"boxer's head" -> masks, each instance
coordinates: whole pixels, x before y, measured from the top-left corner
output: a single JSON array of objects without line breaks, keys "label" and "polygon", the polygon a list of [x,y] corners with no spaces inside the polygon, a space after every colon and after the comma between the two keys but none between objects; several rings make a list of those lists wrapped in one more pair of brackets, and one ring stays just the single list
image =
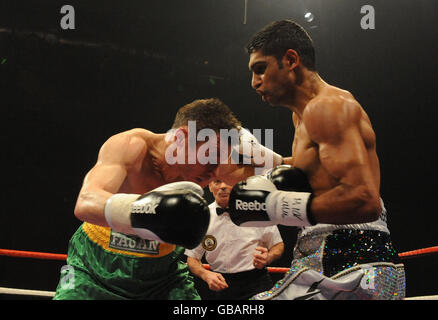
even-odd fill
[{"label": "boxer's head", "polygon": [[214,170],[220,162],[221,157],[221,153],[225,152],[229,153],[228,141],[222,141],[220,138],[220,130],[224,129],[228,130],[240,128],[241,124],[228,107],[223,102],[216,98],[196,100],[180,108],[177,113],[174,122],[172,126],[170,144],[173,148],[168,148],[169,162],[170,165],[176,158],[181,157],[176,160],[179,174],[182,180],[192,181],[204,186],[210,181]]},{"label": "boxer's head", "polygon": [[266,26],[254,35],[247,46],[247,51],[250,56],[249,68],[252,72],[252,86],[263,99],[273,105],[283,104],[285,99],[293,97],[294,87],[302,81],[299,70],[301,68],[305,68],[310,71],[316,71],[315,64],[315,52],[312,40],[308,34],[301,26],[290,20],[280,20],[272,23]]},{"label": "boxer's head", "polygon": [[[175,130],[181,129],[188,137],[196,137],[198,148],[206,143],[217,143],[218,148],[221,147],[220,143],[220,130],[240,129],[241,125],[240,121],[235,116],[226,104],[224,104],[219,98],[211,98],[209,99],[202,99],[196,100],[180,108],[177,113],[171,129]],[[205,142],[201,140],[203,135],[207,135],[209,137],[213,136],[213,131],[217,139],[214,141],[209,141],[212,139],[204,138]],[[219,152],[224,150],[218,150],[217,154],[219,157]]]}]

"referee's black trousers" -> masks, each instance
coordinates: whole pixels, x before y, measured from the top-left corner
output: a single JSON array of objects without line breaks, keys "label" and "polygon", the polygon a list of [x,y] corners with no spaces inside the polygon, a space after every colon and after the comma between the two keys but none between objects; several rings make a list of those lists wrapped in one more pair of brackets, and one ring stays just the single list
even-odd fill
[{"label": "referee's black trousers", "polygon": [[235,273],[222,273],[228,285],[228,288],[221,291],[215,292],[212,295],[212,299],[217,300],[247,300],[256,294],[271,289],[273,286],[273,282],[266,268],[261,269],[253,269],[253,270]]}]

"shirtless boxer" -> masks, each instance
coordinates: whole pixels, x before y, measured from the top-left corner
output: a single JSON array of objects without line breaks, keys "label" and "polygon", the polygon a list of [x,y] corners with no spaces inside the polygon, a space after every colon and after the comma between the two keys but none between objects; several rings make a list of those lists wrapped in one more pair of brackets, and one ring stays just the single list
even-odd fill
[{"label": "shirtless boxer", "polygon": [[386,222],[386,211],[380,196],[380,174],[379,161],[376,151],[376,137],[369,118],[361,106],[351,93],[326,83],[316,71],[314,49],[311,38],[302,27],[289,20],[273,22],[255,34],[247,47],[250,56],[249,67],[252,73],[252,86],[263,100],[274,106],[284,106],[292,111],[295,134],[292,147],[292,157],[284,161],[292,166],[275,168],[267,177],[254,176],[236,185],[230,197],[230,209],[235,223],[242,226],[263,226],[277,224],[301,227],[290,271],[272,290],[258,294],[253,299],[402,299],[405,294],[404,270],[392,245]]},{"label": "shirtless boxer", "polygon": [[[218,99],[196,100],[181,108],[177,113],[173,127],[167,134],[157,134],[144,129],[134,129],[111,136],[101,147],[96,164],[87,174],[79,194],[74,212],[76,217],[84,222],[70,240],[68,253],[67,266],[63,267],[60,281],[54,299],[200,299],[186,265],[180,258],[186,248],[193,248],[201,242],[209,225],[209,212],[202,190],[215,175],[220,159],[202,165],[195,156],[196,162],[191,165],[188,158],[203,146],[204,142],[196,142],[196,150],[190,150],[189,136],[191,135],[189,121],[195,121],[197,131],[208,128],[217,132],[221,129],[239,129],[241,125],[226,105]],[[170,155],[179,150],[185,151],[182,163],[169,164],[169,150],[173,150]],[[229,150],[218,141],[215,148],[208,148],[219,157],[221,149]],[[249,175],[254,174],[254,168],[248,166],[239,173]],[[251,140],[251,136],[246,132],[240,136]],[[176,145],[182,149],[170,149]]]}]

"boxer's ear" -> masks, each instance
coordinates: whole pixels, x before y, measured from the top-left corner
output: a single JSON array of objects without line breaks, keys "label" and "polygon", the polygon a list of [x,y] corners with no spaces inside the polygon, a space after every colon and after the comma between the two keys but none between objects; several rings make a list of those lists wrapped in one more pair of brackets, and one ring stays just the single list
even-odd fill
[{"label": "boxer's ear", "polygon": [[175,136],[174,140],[177,144],[178,145],[184,145],[186,140],[188,137],[188,130],[187,126],[183,126],[176,129],[175,128],[174,136]]},{"label": "boxer's ear", "polygon": [[168,130],[165,137],[165,141],[168,143],[172,143],[174,142],[176,138],[175,133],[177,129],[176,129],[173,128]]},{"label": "boxer's ear", "polygon": [[283,58],[283,62],[287,65],[285,66],[291,70],[295,68],[299,65],[300,65],[300,58],[298,54],[295,50],[291,49],[288,49],[284,55]]},{"label": "boxer's ear", "polygon": [[187,137],[188,133],[188,126],[182,126],[177,129],[177,130],[184,133]]}]

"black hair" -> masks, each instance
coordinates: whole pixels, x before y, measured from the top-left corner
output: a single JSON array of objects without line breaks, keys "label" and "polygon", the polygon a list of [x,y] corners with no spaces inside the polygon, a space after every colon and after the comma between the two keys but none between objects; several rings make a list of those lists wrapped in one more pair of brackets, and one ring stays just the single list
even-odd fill
[{"label": "black hair", "polygon": [[249,55],[255,51],[261,50],[262,55],[270,55],[275,57],[281,66],[281,60],[287,50],[292,49],[296,51],[299,55],[301,63],[308,69],[312,71],[316,71],[315,60],[315,51],[312,39],[302,26],[291,20],[283,20],[273,22],[263,28],[253,35],[246,48]]}]

